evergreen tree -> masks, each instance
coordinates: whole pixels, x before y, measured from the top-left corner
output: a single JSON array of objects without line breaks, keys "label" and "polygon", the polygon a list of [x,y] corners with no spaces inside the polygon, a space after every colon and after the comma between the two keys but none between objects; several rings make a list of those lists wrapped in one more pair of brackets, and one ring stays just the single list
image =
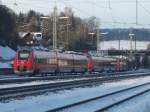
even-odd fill
[{"label": "evergreen tree", "polygon": [[17,40],[16,25],[16,16],[13,11],[6,7],[7,6],[1,5],[0,6],[0,44],[5,46],[7,45],[15,49],[17,44],[14,43],[18,42],[15,40]]}]

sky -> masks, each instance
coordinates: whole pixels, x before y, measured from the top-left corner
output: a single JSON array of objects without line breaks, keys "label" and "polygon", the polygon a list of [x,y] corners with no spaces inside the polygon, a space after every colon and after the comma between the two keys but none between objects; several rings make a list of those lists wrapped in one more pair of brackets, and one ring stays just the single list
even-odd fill
[{"label": "sky", "polygon": [[[150,0],[137,0],[138,2],[138,24],[134,24],[136,23],[136,0],[56,0],[56,4],[59,12],[64,10],[64,7],[71,7],[74,13],[74,15],[78,16],[82,18],[88,18],[92,16],[94,16],[98,18],[100,25],[100,27],[105,28],[150,28]],[[47,15],[48,15],[52,12],[55,5],[55,0],[0,0],[2,4],[3,4],[14,10],[17,13],[22,12],[26,12],[32,9],[33,10],[43,13]]]}]

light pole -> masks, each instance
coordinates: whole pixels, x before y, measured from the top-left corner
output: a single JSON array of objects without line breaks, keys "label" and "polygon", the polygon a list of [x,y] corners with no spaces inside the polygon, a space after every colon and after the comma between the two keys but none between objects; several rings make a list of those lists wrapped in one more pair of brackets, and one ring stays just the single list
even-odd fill
[{"label": "light pole", "polygon": [[130,53],[132,54],[133,49],[132,42],[134,34],[133,33],[129,33],[130,41]]},{"label": "light pole", "polygon": [[[50,20],[50,17],[46,16],[42,17],[40,17],[40,25],[41,23],[40,28],[40,30],[43,34],[44,30],[43,32],[45,26],[44,25],[44,20]],[[47,27],[47,29],[48,29],[48,28]]]},{"label": "light pole", "polygon": [[120,51],[120,36],[119,38],[119,42],[118,40],[119,44],[118,42],[119,45],[118,46]]},{"label": "light pole", "polygon": [[136,35],[134,36],[135,38],[135,52],[136,50]]},{"label": "light pole", "polygon": [[[118,38],[118,50],[120,50],[120,43],[121,39],[120,41],[120,36]],[[119,33],[118,35],[120,35],[120,30],[119,30],[118,34]]]},{"label": "light pole", "polygon": [[69,48],[69,25],[72,25],[70,24],[69,23],[69,17],[67,16],[63,16],[65,17],[59,17],[60,20],[67,20],[67,25],[66,23],[67,30],[67,34],[66,38],[67,40],[66,39],[67,43],[66,41],[67,47],[67,51]]},{"label": "light pole", "polygon": [[57,49],[57,9],[56,4],[54,8],[53,19],[53,49]]},{"label": "light pole", "polygon": [[[44,37],[45,36],[51,35],[49,34],[50,32],[50,27],[52,26],[48,26],[51,24],[49,24],[51,19],[50,16],[42,16],[44,17],[40,17],[40,31]],[[51,41],[51,38],[48,39],[48,45]],[[50,48],[51,48],[50,44],[49,47]]]},{"label": "light pole", "polygon": [[[99,43],[100,45],[99,38],[100,40],[100,35],[99,31],[100,33],[99,24],[97,21],[97,43],[96,41],[97,47],[97,51],[98,53],[98,44],[100,46]],[[100,50],[101,48],[99,46],[99,48]]]},{"label": "light pole", "polygon": [[138,24],[138,0],[136,0],[136,24]]},{"label": "light pole", "polygon": [[92,42],[91,40],[92,43],[92,47],[94,44],[93,38],[96,33],[92,32],[90,32],[87,34],[92,36],[91,39],[92,37]]},{"label": "light pole", "polygon": [[[57,11],[56,2],[55,5],[53,15],[53,49],[57,49]],[[50,17],[42,17],[39,19],[50,19]],[[41,26],[41,28],[42,28],[42,27]]]},{"label": "light pole", "polygon": [[[106,36],[104,35],[106,35],[110,32],[102,32],[101,34],[100,32],[100,37],[101,41],[98,43],[101,43],[103,38]],[[100,51],[101,49],[101,44],[99,45],[100,47]]]}]

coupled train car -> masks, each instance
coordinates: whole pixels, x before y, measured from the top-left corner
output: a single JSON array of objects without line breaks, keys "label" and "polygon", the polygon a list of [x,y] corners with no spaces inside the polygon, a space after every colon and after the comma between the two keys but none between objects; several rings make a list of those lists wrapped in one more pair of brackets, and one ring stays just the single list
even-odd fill
[{"label": "coupled train car", "polygon": [[16,54],[13,61],[13,65],[14,73],[21,75],[29,74],[30,75],[38,73],[47,72],[55,73],[64,72],[84,72],[91,71],[89,72],[96,71],[105,71],[103,70],[112,71],[121,70],[122,67],[126,64],[124,60],[121,60],[117,58],[104,57],[100,57],[90,56],[86,54],[82,53],[68,52],[50,51],[46,51],[28,50],[19,50]]}]

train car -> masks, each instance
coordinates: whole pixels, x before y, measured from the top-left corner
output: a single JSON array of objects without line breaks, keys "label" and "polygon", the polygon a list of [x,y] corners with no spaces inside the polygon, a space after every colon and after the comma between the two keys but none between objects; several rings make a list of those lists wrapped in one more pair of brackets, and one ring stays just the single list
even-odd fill
[{"label": "train car", "polygon": [[118,56],[119,57],[114,57],[110,56],[112,57],[104,56],[92,56],[93,64],[93,70],[91,71],[101,72],[105,72],[103,71],[108,72],[115,72],[127,70],[127,66],[126,68],[127,65],[127,62],[126,57],[122,57]]},{"label": "train car", "polygon": [[26,74],[31,75],[33,74],[46,72],[50,73],[69,72],[84,72],[88,71],[90,72],[95,71],[99,72],[106,71],[119,71],[121,70],[123,66],[125,61],[124,61],[119,58],[105,57],[95,56],[91,56],[83,53],[69,52],[50,51],[34,50],[19,50],[16,54],[13,61],[13,68],[15,73],[20,75],[24,75]]},{"label": "train car", "polygon": [[93,71],[97,71],[98,72],[111,70],[115,69],[115,67],[117,63],[116,64],[117,60],[116,58],[103,57],[97,56],[99,57],[94,56],[93,58],[92,56],[93,62],[94,67],[93,65]]},{"label": "train car", "polygon": [[71,72],[82,72],[86,71],[87,67],[86,69],[87,62],[88,64],[87,59],[88,61],[87,57],[88,56],[84,54],[72,53],[59,53],[57,54],[58,62],[59,70],[63,72],[68,72],[66,71]]},{"label": "train car", "polygon": [[13,61],[13,68],[15,73],[18,74],[32,74],[40,72],[49,72],[53,73],[62,72],[83,72],[87,71],[88,68],[87,67],[88,59],[86,54],[72,53],[61,52],[55,51],[43,51],[31,50],[33,51],[27,50],[19,50],[16,54]]},{"label": "train car", "polygon": [[18,74],[23,73],[32,74],[34,71],[34,66],[33,53],[31,51],[27,50],[21,50],[17,52],[14,58],[13,63],[13,68],[15,73]]}]

